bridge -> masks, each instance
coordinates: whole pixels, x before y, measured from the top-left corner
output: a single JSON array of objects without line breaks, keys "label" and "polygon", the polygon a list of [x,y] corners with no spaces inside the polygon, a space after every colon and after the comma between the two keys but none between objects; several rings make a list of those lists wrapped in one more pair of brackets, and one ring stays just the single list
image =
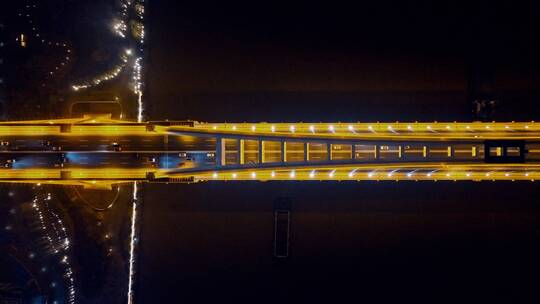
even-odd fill
[{"label": "bridge", "polygon": [[535,122],[425,122],[323,123],[203,123],[192,121],[151,121],[140,123],[123,120],[114,120],[107,116],[86,116],[82,118],[0,122],[0,182],[41,183],[77,185],[108,188],[113,184],[136,181],[176,183],[185,183],[217,180],[221,181],[250,180],[268,181],[273,180],[410,180],[414,181],[463,180],[481,181],[485,180],[534,181],[540,177],[540,124]]}]

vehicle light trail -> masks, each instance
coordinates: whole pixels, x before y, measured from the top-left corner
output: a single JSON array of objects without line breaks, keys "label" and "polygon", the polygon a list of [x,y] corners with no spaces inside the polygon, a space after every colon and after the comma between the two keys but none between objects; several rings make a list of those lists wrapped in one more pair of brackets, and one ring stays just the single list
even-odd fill
[{"label": "vehicle light trail", "polygon": [[44,232],[44,236],[47,240],[51,249],[50,253],[56,255],[62,254],[62,258],[58,262],[64,266],[64,275],[67,285],[67,303],[76,303],[76,292],[74,274],[68,255],[70,254],[70,246],[71,242],[68,236],[66,228],[58,214],[52,210],[49,204],[52,198],[51,193],[45,194],[43,188],[39,187],[33,189],[39,193],[34,196],[31,207],[37,212],[40,225],[40,230]]},{"label": "vehicle light trail", "polygon": [[133,75],[134,85],[134,92],[137,96],[137,109],[138,107],[137,116],[137,122],[141,123],[143,120],[143,102],[142,98],[143,94],[142,89],[142,82],[141,78],[142,78],[141,74],[142,66],[140,62],[142,60],[142,56],[135,59]]},{"label": "vehicle light trail", "polygon": [[[134,61],[133,73],[134,87],[134,91],[137,96],[137,123],[143,123],[143,91],[142,68],[142,64],[143,56],[142,58],[145,31],[143,22],[144,14],[144,1],[140,1],[139,5],[135,7],[137,15],[141,22],[141,27],[139,43],[139,56]],[[138,189],[137,182],[133,182],[133,203],[132,207],[131,230],[129,271],[128,294],[128,304],[133,304],[133,287],[135,279],[135,255],[137,220]]]},{"label": "vehicle light trail", "polygon": [[77,91],[82,89],[86,89],[91,87],[100,85],[102,83],[116,78],[124,69],[132,52],[130,49],[126,49],[120,56],[121,62],[109,71],[93,79],[92,81],[74,85],[72,85],[72,90]]},{"label": "vehicle light trail", "polygon": [[127,300],[128,304],[133,303],[133,286],[135,278],[134,279],[135,273],[135,257],[136,235],[136,227],[137,211],[138,189],[137,182],[133,182],[133,186],[132,201],[133,199],[132,210],[131,224],[130,243],[129,266],[129,276],[128,287]]}]

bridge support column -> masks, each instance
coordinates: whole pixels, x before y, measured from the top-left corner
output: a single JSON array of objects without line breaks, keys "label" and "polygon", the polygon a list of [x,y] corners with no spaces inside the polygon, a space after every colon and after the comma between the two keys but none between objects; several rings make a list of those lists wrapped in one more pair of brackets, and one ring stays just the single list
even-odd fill
[{"label": "bridge support column", "polygon": [[225,140],[221,137],[216,137],[216,151],[215,158],[216,164],[218,167],[223,166],[226,164],[226,160],[225,156],[226,152]]},{"label": "bridge support column", "polygon": [[243,165],[245,162],[245,155],[244,150],[245,144],[243,139],[238,139],[237,141],[238,157],[238,161],[240,165]]},{"label": "bridge support column", "polygon": [[379,159],[380,157],[380,146],[376,144],[374,147],[374,157],[375,159]]},{"label": "bridge support column", "polygon": [[332,144],[327,144],[326,149],[327,147],[327,160],[332,160]]},{"label": "bridge support column", "polygon": [[429,153],[429,150],[427,146],[423,146],[422,150],[422,154],[424,158],[428,157]]},{"label": "bridge support column", "polygon": [[309,149],[309,144],[308,142],[304,142],[304,162],[308,162],[310,160],[309,153],[310,152]]},{"label": "bridge support column", "polygon": [[356,158],[356,146],[353,142],[353,144],[351,144],[351,160],[355,160]]},{"label": "bridge support column", "polygon": [[169,155],[168,151],[169,137],[169,136],[167,132],[164,136],[164,145],[166,153],[166,166],[168,169],[169,163]]},{"label": "bridge support column", "polygon": [[261,164],[265,162],[265,156],[264,141],[262,140],[259,141],[258,152],[258,160],[259,164]]},{"label": "bridge support column", "polygon": [[287,160],[286,153],[287,155],[286,141],[281,141],[281,162],[287,162]]},{"label": "bridge support column", "polygon": [[403,158],[404,152],[404,147],[401,145],[399,145],[398,148],[398,156],[401,160]]},{"label": "bridge support column", "polygon": [[454,156],[454,148],[453,150],[452,146],[448,146],[447,149],[447,156],[450,157]]}]

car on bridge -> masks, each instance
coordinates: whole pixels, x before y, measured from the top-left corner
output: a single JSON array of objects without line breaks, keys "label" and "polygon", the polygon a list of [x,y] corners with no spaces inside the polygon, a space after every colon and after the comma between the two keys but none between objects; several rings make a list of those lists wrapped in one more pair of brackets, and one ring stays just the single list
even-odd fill
[{"label": "car on bridge", "polygon": [[12,168],[14,163],[16,162],[16,159],[7,159],[5,163],[4,162],[3,167],[10,168]]},{"label": "car on bridge", "polygon": [[141,158],[143,159],[142,160],[143,164],[147,165],[151,167],[158,167],[158,165],[156,157],[152,156],[146,156]]},{"label": "car on bridge", "polygon": [[112,147],[114,151],[119,152],[123,149],[122,148],[120,144],[116,142],[114,142],[111,144],[111,148]]}]

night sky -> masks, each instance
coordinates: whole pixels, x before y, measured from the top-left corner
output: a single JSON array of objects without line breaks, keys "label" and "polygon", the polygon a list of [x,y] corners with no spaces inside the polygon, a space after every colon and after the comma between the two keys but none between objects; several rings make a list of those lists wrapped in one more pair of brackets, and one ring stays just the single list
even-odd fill
[{"label": "night sky", "polygon": [[[533,276],[540,267],[538,260],[540,231],[537,184],[531,183],[462,183],[290,182],[248,182],[170,186],[146,185],[138,299],[144,302],[282,302],[354,302],[358,301],[439,303],[444,302],[525,302],[536,297]],[[481,4],[386,2],[346,4],[334,1],[323,4],[311,2],[152,1],[150,5],[150,66],[147,98],[151,118],[194,119],[204,121],[320,121],[471,120],[471,81],[501,100],[494,116],[498,121],[540,118],[540,108],[536,104],[540,95],[540,11],[532,6],[499,6],[487,1]],[[291,258],[283,263],[272,260],[273,202],[281,197],[291,198]]]}]

